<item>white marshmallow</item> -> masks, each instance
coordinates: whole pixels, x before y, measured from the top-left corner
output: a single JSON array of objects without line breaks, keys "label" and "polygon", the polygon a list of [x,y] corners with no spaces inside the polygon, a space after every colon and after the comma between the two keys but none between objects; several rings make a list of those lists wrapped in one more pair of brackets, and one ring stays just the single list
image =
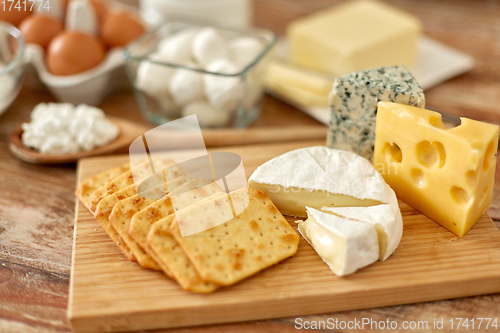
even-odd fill
[{"label": "white marshmallow", "polygon": [[[229,90],[233,87],[239,84],[241,80],[239,77],[225,76],[210,74],[205,74],[204,76],[205,90],[208,96],[214,93],[219,93],[226,90]],[[215,73],[228,74],[234,74],[238,73],[238,69],[233,63],[228,60],[224,59],[219,59],[212,62],[206,66],[206,71]]]},{"label": "white marshmallow", "polygon": [[[137,71],[137,75],[135,83],[137,89],[144,92],[153,97],[160,96],[168,93],[170,80],[176,69],[166,65],[156,64],[148,60],[144,60],[139,65]],[[159,62],[169,62],[170,59],[164,55],[159,53],[154,53],[148,57],[151,60]]]},{"label": "white marshmallow", "polygon": [[203,84],[202,75],[198,72],[190,70],[184,69],[177,69],[171,79],[169,87],[170,89],[170,94],[177,105],[184,105],[190,102],[203,98]]},{"label": "white marshmallow", "polygon": [[[231,112],[236,109],[243,94],[243,88],[241,80],[239,77],[231,77],[209,74],[204,74],[205,91],[207,98],[213,106],[227,112]],[[209,64],[206,68],[207,71],[216,73],[229,74],[233,74],[239,72],[236,66],[228,60],[220,59]]]},{"label": "white marshmallow", "polygon": [[185,106],[182,110],[182,116],[184,117],[196,114],[199,122],[200,126],[205,127],[221,127],[227,125],[231,117],[232,114],[218,110],[213,107],[205,101],[196,101]]},{"label": "white marshmallow", "polygon": [[236,111],[241,101],[242,93],[242,85],[236,85],[229,89],[221,92],[217,92],[212,94],[207,97],[211,105],[215,108],[222,111],[227,113],[231,113]]},{"label": "white marshmallow", "polygon": [[185,29],[171,36],[166,37],[159,43],[158,48],[158,53],[159,53],[174,61],[178,63],[190,62],[193,61],[191,52],[192,42],[197,32],[197,29]]},{"label": "white marshmallow", "polygon": [[258,55],[262,52],[264,48],[264,44],[256,38],[250,37],[238,37],[233,39],[229,43],[229,47],[231,58],[235,65],[241,70],[248,66],[251,62],[255,61]]},{"label": "white marshmallow", "polygon": [[211,27],[207,27],[200,30],[195,36],[192,43],[192,52],[193,58],[197,61],[200,66],[204,67],[210,63],[217,59],[228,59],[230,55],[229,54],[228,44],[222,35],[215,29]]}]

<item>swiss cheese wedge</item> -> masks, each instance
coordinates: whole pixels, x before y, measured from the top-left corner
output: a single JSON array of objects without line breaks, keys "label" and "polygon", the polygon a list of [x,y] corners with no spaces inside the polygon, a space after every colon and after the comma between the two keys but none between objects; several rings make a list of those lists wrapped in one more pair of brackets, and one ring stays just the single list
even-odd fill
[{"label": "swiss cheese wedge", "polygon": [[492,199],[498,142],[499,127],[494,125],[461,117],[461,125],[448,129],[442,122],[441,114],[427,110],[389,102],[378,102],[374,164],[387,182],[396,192],[399,198],[458,236],[463,237],[487,210]]}]

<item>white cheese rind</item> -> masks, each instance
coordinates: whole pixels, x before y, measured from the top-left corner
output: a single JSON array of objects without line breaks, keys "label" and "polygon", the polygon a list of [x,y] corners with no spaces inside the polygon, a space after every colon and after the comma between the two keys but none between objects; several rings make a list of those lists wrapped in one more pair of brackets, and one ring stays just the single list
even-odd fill
[{"label": "white cheese rind", "polygon": [[[379,248],[382,250],[378,259],[382,261],[388,258],[395,250],[401,241],[403,229],[403,223],[401,213],[398,206],[384,204],[370,207],[323,207],[321,211],[333,213],[342,217],[367,223],[376,226],[380,226],[385,236],[383,242],[379,235]],[[387,243],[382,245],[385,241]]]},{"label": "white cheese rind", "polygon": [[[397,205],[397,200],[393,190],[387,185],[382,177],[367,160],[353,153],[321,146],[314,146],[291,151],[276,157],[259,166],[249,179],[249,183],[254,183],[278,185],[287,188],[301,188],[311,191],[324,191],[329,193],[346,195],[359,199],[369,199],[390,204]],[[268,193],[271,197],[272,193]]]},{"label": "white cheese rind", "polygon": [[307,207],[308,220],[304,221],[299,224],[299,231],[330,268],[335,275],[342,276],[347,275],[352,273],[359,269],[371,264],[377,260],[379,256],[378,237],[374,225],[353,220],[344,219],[338,216],[326,213]]},{"label": "white cheese rind", "polygon": [[335,79],[333,89],[329,97],[331,112],[330,126],[327,137],[327,146],[354,152],[372,161],[373,156],[375,137],[375,128],[377,104],[380,100],[425,108],[425,99],[423,91],[408,70],[401,66],[393,66],[355,72]]}]

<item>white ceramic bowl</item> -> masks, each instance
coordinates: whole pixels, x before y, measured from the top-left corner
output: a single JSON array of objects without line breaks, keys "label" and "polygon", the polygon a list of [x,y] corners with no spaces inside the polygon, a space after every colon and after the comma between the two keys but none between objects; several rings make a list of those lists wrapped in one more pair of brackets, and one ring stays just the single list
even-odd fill
[{"label": "white ceramic bowl", "polygon": [[24,51],[25,53],[25,42],[19,30],[7,23],[0,21],[0,116],[9,107],[16,98],[22,85],[25,66]]},{"label": "white ceramic bowl", "polygon": [[94,105],[98,105],[101,101],[114,87],[117,81],[112,79],[116,72],[123,68],[124,60],[122,54],[123,48],[116,48],[109,51],[101,64],[85,72],[73,75],[65,76],[60,76],[51,74],[46,67],[43,48],[35,44],[29,44],[26,48],[26,59],[35,68],[38,78],[57,99],[58,101],[71,103],[75,105],[81,104]]},{"label": "white ceramic bowl", "polygon": [[[44,86],[54,95],[59,102],[67,102],[76,105],[80,104],[97,105],[101,102],[103,98],[111,92],[125,87],[130,88],[124,68],[123,48],[114,48],[108,51],[104,60],[97,66],[89,70],[75,75],[61,76],[51,74],[46,67],[45,58],[45,52],[41,46],[34,44],[28,44],[26,47],[26,60],[29,64],[27,77],[28,85],[33,88]],[[121,11],[127,11],[134,14],[138,14],[137,9],[118,1],[110,0],[109,5],[112,10]],[[146,23],[142,22],[146,27]]]}]

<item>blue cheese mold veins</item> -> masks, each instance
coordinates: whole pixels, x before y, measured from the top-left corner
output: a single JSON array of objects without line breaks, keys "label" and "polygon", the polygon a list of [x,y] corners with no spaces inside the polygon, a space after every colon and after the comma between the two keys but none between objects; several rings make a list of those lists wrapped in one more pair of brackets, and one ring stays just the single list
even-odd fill
[{"label": "blue cheese mold veins", "polygon": [[327,137],[327,145],[332,148],[347,150],[354,152],[372,161],[373,157],[375,135],[375,126],[377,106],[378,101],[386,101],[424,108],[426,103],[423,91],[415,79],[407,69],[401,66],[392,66],[355,72],[335,79],[333,89],[329,97],[329,102],[331,110],[330,126]]}]

